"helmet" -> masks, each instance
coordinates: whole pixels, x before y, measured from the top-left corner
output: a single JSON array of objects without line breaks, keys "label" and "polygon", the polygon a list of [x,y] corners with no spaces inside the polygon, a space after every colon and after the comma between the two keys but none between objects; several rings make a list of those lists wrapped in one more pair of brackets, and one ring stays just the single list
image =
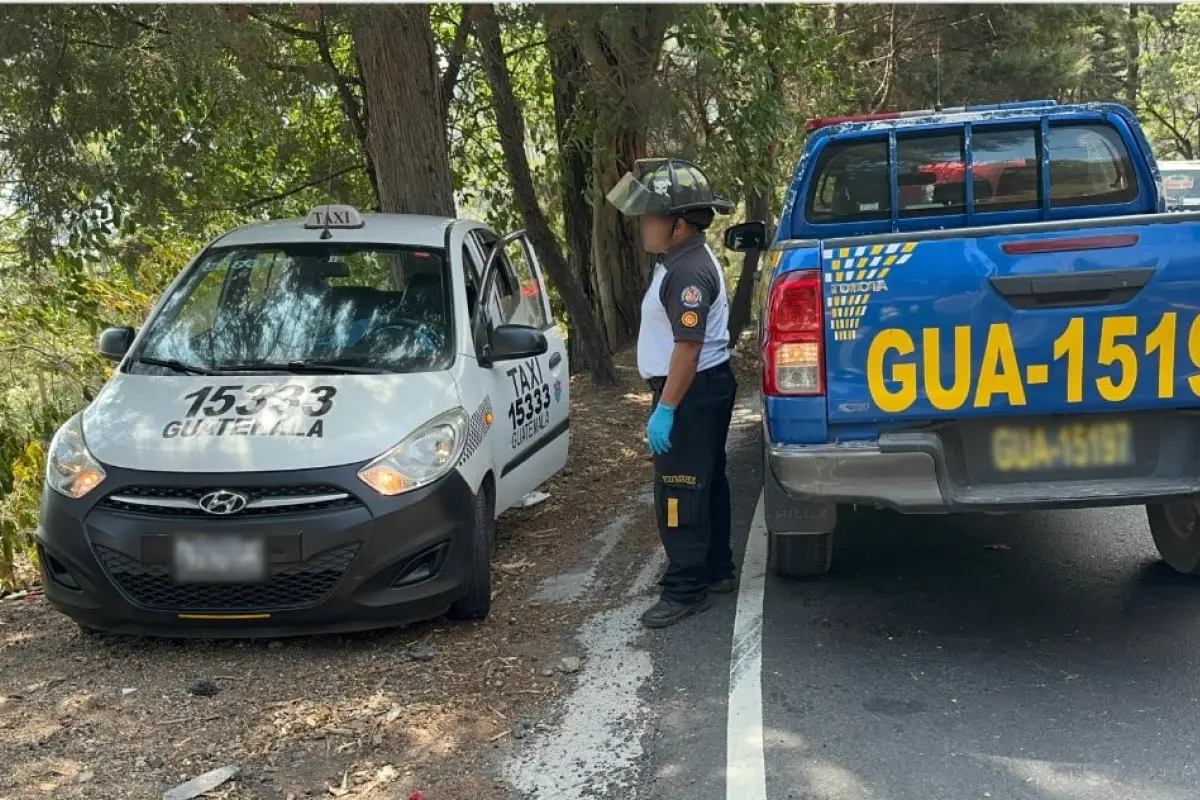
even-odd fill
[{"label": "helmet", "polygon": [[632,172],[627,172],[606,196],[607,200],[626,216],[653,215],[684,215],[688,212],[703,210],[718,211],[725,214],[733,212],[734,204],[726,199],[717,197],[703,172],[695,165],[687,161],[671,158],[657,158],[636,160]]}]

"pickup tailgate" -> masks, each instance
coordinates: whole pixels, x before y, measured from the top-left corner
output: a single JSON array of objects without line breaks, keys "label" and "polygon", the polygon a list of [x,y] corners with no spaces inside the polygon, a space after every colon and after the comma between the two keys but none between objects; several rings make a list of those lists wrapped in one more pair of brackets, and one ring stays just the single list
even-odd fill
[{"label": "pickup tailgate", "polygon": [[838,426],[850,430],[999,415],[1052,415],[1200,407],[1200,214],[1124,218],[1105,225],[1034,225],[942,233],[824,241],[821,252],[825,303],[826,380],[829,424],[835,439]]}]

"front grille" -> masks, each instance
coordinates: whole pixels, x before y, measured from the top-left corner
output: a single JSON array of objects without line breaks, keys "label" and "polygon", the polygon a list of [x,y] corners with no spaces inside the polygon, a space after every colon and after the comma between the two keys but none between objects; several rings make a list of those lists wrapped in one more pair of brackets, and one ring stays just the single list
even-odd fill
[{"label": "front grille", "polygon": [[[250,501],[247,507],[231,517],[269,516],[353,507],[361,504],[358,500],[341,488],[330,485],[303,485],[297,486],[243,487],[193,487],[141,486],[120,488],[100,501],[99,507],[122,512],[178,517],[212,517],[197,504],[204,495],[219,489],[231,489],[246,495]],[[257,508],[255,503],[264,503]]]},{"label": "front grille", "polygon": [[143,563],[118,551],[97,544],[94,548],[98,558],[114,584],[136,604],[147,609],[173,611],[250,611],[304,608],[318,604],[329,596],[353,561],[361,545],[354,543],[329,550],[306,561],[273,566],[268,580],[261,583],[235,584],[179,584],[174,581],[168,567]]}]

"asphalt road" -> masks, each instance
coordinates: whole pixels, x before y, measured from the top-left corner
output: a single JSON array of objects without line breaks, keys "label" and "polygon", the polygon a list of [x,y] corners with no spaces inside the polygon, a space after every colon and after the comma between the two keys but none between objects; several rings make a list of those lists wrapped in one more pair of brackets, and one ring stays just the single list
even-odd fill
[{"label": "asphalt road", "polygon": [[[1140,507],[999,517],[907,518],[877,512],[859,519],[837,543],[835,573],[816,581],[792,582],[768,576],[763,599],[761,696],[766,799],[815,800],[1180,800],[1200,797],[1200,582],[1179,577],[1158,561]],[[652,711],[636,796],[658,800],[736,800],[726,789],[730,648],[737,597],[718,598],[713,609],[672,629],[644,634],[638,644],[651,652],[655,673],[642,697]],[[730,452],[738,559],[754,516],[761,477],[758,442],[750,440]]]}]

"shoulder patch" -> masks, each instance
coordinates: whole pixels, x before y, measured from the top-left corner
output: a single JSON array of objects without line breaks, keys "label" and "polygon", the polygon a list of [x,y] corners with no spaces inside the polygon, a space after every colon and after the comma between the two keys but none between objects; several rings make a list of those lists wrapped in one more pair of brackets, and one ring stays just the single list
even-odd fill
[{"label": "shoulder patch", "polygon": [[695,328],[699,323],[699,315],[694,311],[687,311],[682,314],[680,318],[681,323],[684,327]]},{"label": "shoulder patch", "polygon": [[686,307],[691,308],[695,308],[699,306],[703,300],[703,294],[700,288],[694,285],[688,285],[681,293],[681,303]]}]

